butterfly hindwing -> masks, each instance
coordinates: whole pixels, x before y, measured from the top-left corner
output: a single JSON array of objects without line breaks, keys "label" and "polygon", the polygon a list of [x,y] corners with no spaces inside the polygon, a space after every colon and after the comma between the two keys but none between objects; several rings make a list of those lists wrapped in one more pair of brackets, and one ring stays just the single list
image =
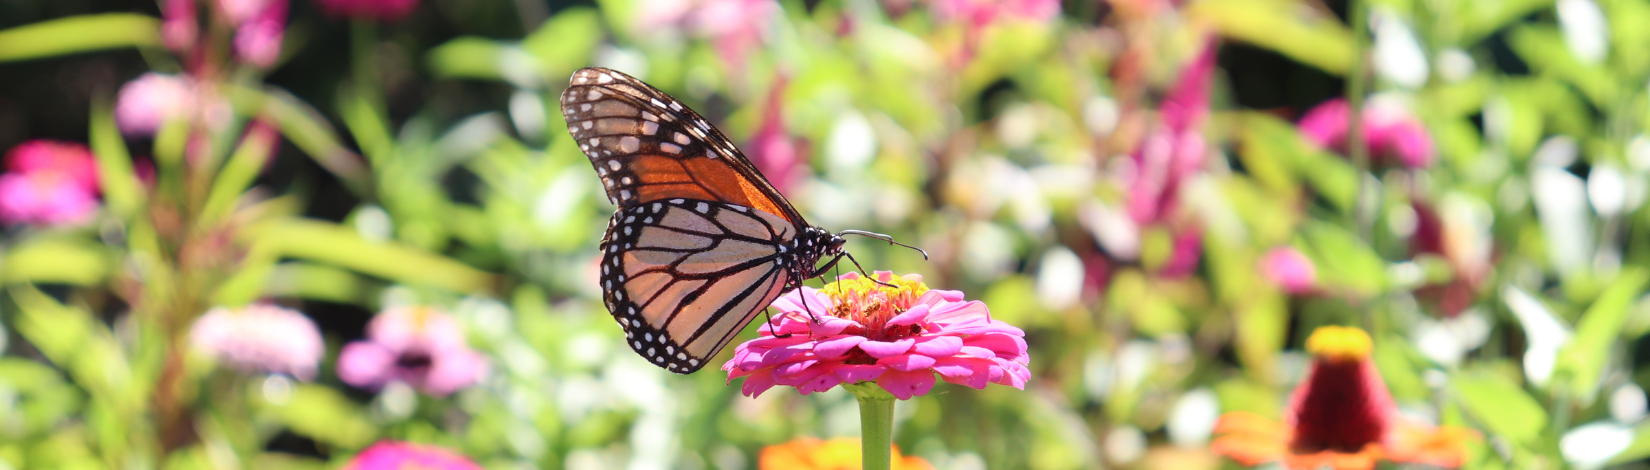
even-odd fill
[{"label": "butterfly hindwing", "polygon": [[791,286],[794,260],[790,246],[798,231],[786,220],[751,208],[713,201],[674,199],[635,205],[615,213],[603,244],[602,280],[607,306],[625,331],[628,342],[636,352],[657,365],[684,374],[699,370],[764,308]]},{"label": "butterfly hindwing", "polygon": [[800,216],[722,133],[693,111],[666,94],[630,76],[608,69],[592,67],[576,71],[561,98],[561,107],[570,133],[589,158],[602,180],[610,200],[620,207],[675,198],[716,201],[758,209],[786,219],[796,226],[805,225]]}]

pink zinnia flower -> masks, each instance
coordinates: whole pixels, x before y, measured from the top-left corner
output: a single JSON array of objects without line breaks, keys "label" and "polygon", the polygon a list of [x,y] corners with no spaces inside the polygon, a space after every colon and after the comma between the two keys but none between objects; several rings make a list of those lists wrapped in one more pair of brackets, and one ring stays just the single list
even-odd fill
[{"label": "pink zinnia flower", "polygon": [[404,470],[413,469],[436,470],[482,470],[480,466],[461,455],[440,447],[393,441],[381,441],[369,447],[354,457],[342,470]]},{"label": "pink zinnia flower", "polygon": [[418,5],[418,0],[316,0],[323,12],[334,17],[365,20],[372,20],[390,22],[402,19],[409,15]]},{"label": "pink zinnia flower", "polygon": [[185,76],[160,74],[151,72],[142,75],[123,85],[119,91],[114,115],[118,126],[127,135],[152,135],[168,120],[183,116],[197,105],[192,80]]},{"label": "pink zinnia flower", "polygon": [[7,173],[0,174],[0,223],[54,225],[76,224],[88,220],[97,210],[99,189],[95,158],[84,144],[43,140],[32,140],[14,147],[6,156]]},{"label": "pink zinnia flower", "polygon": [[487,375],[489,367],[486,358],[468,347],[460,324],[448,315],[427,307],[405,307],[382,311],[368,324],[366,340],[353,342],[345,346],[340,354],[337,365],[340,378],[353,386],[376,389],[392,381],[400,381],[429,394],[443,396],[475,384]]},{"label": "pink zinnia flower", "polygon": [[284,34],[287,12],[287,0],[263,0],[259,2],[250,2],[246,0],[237,0],[237,3],[258,3],[261,8],[251,17],[239,25],[234,41],[236,54],[242,61],[261,68],[270,68],[279,57]]},{"label": "pink zinnia flower", "polygon": [[220,307],[212,309],[196,320],[190,331],[191,343],[197,348],[210,353],[221,360],[242,369],[290,375],[305,380],[313,378],[318,364],[325,353],[325,346],[319,330],[310,319],[298,311],[267,304],[257,304],[234,310]]},{"label": "pink zinnia flower", "polygon": [[1315,267],[1311,260],[1294,248],[1288,247],[1279,247],[1268,252],[1260,261],[1260,271],[1264,277],[1287,292],[1292,293],[1303,293],[1312,290],[1316,283],[1316,274]]},{"label": "pink zinnia flower", "polygon": [[[1376,162],[1396,162],[1411,168],[1430,167],[1435,157],[1434,145],[1423,124],[1399,104],[1390,100],[1370,99],[1364,109],[1362,123],[1366,150]],[[1347,142],[1349,138],[1351,110],[1345,99],[1334,99],[1315,107],[1303,116],[1298,125],[1300,131],[1308,141],[1343,154],[1347,153]]]},{"label": "pink zinnia flower", "polygon": [[194,46],[199,32],[197,21],[195,0],[166,0],[162,7],[163,21],[161,29],[161,34],[163,42],[168,48],[175,52],[181,53],[190,49]]},{"label": "pink zinnia flower", "polygon": [[929,290],[915,274],[896,279],[890,272],[876,272],[877,279],[896,287],[886,287],[852,272],[819,290],[804,287],[776,300],[772,306],[781,312],[772,322],[762,326],[759,338],[737,346],[733,359],[722,366],[731,379],[745,377],[742,393],[754,397],[776,385],[794,386],[803,394],[827,390],[838,385],[871,381],[901,400],[928,393],[935,383],[934,373],[949,382],[982,389],[990,382],[1022,389],[1029,378],[1027,345],[1022,330],[991,318],[987,307],[979,301],[963,301],[963,292]]},{"label": "pink zinnia flower", "polygon": [[254,19],[269,6],[272,0],[216,0],[220,10],[232,25],[238,26]]}]

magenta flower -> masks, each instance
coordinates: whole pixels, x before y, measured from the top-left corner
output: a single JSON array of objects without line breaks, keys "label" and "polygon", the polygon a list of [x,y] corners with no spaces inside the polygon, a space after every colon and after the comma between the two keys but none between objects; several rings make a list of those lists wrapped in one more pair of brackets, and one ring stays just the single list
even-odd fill
[{"label": "magenta flower", "polygon": [[[1362,123],[1366,150],[1376,162],[1395,162],[1411,168],[1423,168],[1431,165],[1435,157],[1435,150],[1432,140],[1421,122],[1406,111],[1400,104],[1388,100],[1370,99],[1364,109]],[[1320,146],[1346,155],[1349,136],[1351,112],[1349,104],[1343,99],[1335,99],[1324,103],[1307,112],[1298,123],[1299,130],[1307,140]]]},{"label": "magenta flower", "polygon": [[1260,271],[1264,277],[1287,292],[1297,294],[1311,291],[1316,286],[1316,273],[1314,264],[1308,257],[1291,247],[1278,247],[1268,252],[1260,261]]},{"label": "magenta flower", "polygon": [[273,0],[216,0],[220,10],[232,25],[239,26],[257,17],[269,7]]},{"label": "magenta flower", "polygon": [[144,74],[122,86],[119,92],[114,113],[117,125],[127,135],[152,135],[168,120],[182,117],[196,106],[196,93],[191,79],[181,75],[167,75],[150,72]]},{"label": "magenta flower", "polygon": [[803,177],[803,170],[798,164],[801,159],[798,141],[786,129],[783,113],[783,96],[788,80],[781,76],[770,90],[761,126],[746,148],[750,150],[751,161],[764,175],[768,176],[771,183],[782,192],[786,192]]},{"label": "magenta flower", "polygon": [[699,34],[711,40],[718,54],[731,70],[742,71],[749,51],[761,45],[771,21],[779,11],[778,3],[773,0],[709,0],[694,12],[693,23]]},{"label": "magenta flower", "polygon": [[267,304],[256,304],[234,310],[220,307],[212,309],[196,320],[190,331],[190,339],[195,348],[205,351],[223,361],[245,370],[284,374],[307,380],[314,377],[318,364],[325,353],[325,346],[317,326],[301,312]]},{"label": "magenta flower", "polygon": [[412,469],[431,470],[481,470],[482,468],[465,457],[441,447],[393,441],[381,441],[369,447],[354,457],[342,470],[408,470]]},{"label": "magenta flower", "polygon": [[83,144],[42,140],[32,140],[14,147],[6,156],[6,166],[9,171],[0,175],[0,224],[72,225],[87,221],[97,210],[99,189],[95,158],[87,147]]},{"label": "magenta flower", "polygon": [[242,61],[260,68],[270,68],[278,58],[284,36],[287,11],[287,0],[225,0],[225,3],[239,3],[256,4],[248,7],[259,7],[251,16],[239,25],[234,41],[236,54]]},{"label": "magenta flower", "polygon": [[877,278],[896,287],[885,287],[851,272],[819,290],[805,287],[779,298],[772,306],[782,312],[760,330],[761,337],[737,346],[734,357],[721,368],[729,373],[729,380],[744,377],[743,394],[754,397],[777,385],[794,386],[803,394],[824,391],[839,385],[871,381],[901,400],[928,393],[935,383],[935,373],[948,382],[982,389],[990,382],[1022,389],[1029,376],[1027,347],[1022,330],[991,318],[986,305],[977,301],[963,302],[963,292],[929,290],[915,274],[896,279],[890,272],[876,272]]},{"label": "magenta flower", "polygon": [[162,41],[170,49],[175,52],[181,53],[193,47],[199,33],[199,28],[197,22],[195,0],[166,0],[162,7],[163,21],[161,31]]},{"label": "magenta flower", "polygon": [[316,0],[323,12],[333,17],[388,22],[399,21],[415,10],[418,4],[418,0]]},{"label": "magenta flower", "polygon": [[469,348],[459,323],[448,315],[427,307],[405,307],[386,310],[378,314],[367,326],[367,339],[350,343],[341,350],[337,365],[339,377],[345,382],[357,387],[376,389],[392,381],[400,381],[431,395],[443,396],[475,384],[488,374],[489,365],[485,357]]}]

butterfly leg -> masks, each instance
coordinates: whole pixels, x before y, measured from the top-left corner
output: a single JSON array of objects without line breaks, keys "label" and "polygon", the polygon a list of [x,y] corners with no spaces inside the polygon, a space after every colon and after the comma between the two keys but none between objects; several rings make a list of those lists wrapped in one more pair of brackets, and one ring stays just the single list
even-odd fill
[{"label": "butterfly leg", "polygon": [[[771,315],[768,308],[764,308],[763,311],[767,325],[770,329],[771,332],[774,327],[773,321]],[[791,337],[793,335],[790,333],[775,333],[773,337],[782,339]]]},{"label": "butterfly leg", "polygon": [[885,287],[897,287],[895,285],[882,281],[874,276],[867,274],[864,269],[851,254],[851,253],[844,251],[826,267],[833,265],[844,256],[845,256],[853,263],[860,274]]}]

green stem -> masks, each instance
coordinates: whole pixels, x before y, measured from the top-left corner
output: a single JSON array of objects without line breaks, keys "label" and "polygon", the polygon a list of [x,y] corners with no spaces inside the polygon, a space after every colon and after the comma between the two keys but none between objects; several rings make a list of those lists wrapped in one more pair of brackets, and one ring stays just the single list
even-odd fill
[{"label": "green stem", "polygon": [[1372,215],[1368,213],[1364,181],[1370,170],[1370,160],[1365,143],[1366,137],[1362,125],[1364,104],[1368,86],[1370,37],[1367,2],[1363,0],[1350,0],[1349,22],[1353,28],[1354,46],[1353,62],[1348,76],[1347,97],[1350,111],[1349,132],[1347,139],[1347,150],[1357,170],[1358,186],[1351,218],[1352,230],[1366,240],[1370,238],[1365,229],[1371,227]]},{"label": "green stem", "polygon": [[856,396],[860,407],[860,416],[862,436],[862,469],[867,470],[889,470],[891,463],[891,451],[892,445],[894,397],[873,383],[862,383],[843,386]]}]

